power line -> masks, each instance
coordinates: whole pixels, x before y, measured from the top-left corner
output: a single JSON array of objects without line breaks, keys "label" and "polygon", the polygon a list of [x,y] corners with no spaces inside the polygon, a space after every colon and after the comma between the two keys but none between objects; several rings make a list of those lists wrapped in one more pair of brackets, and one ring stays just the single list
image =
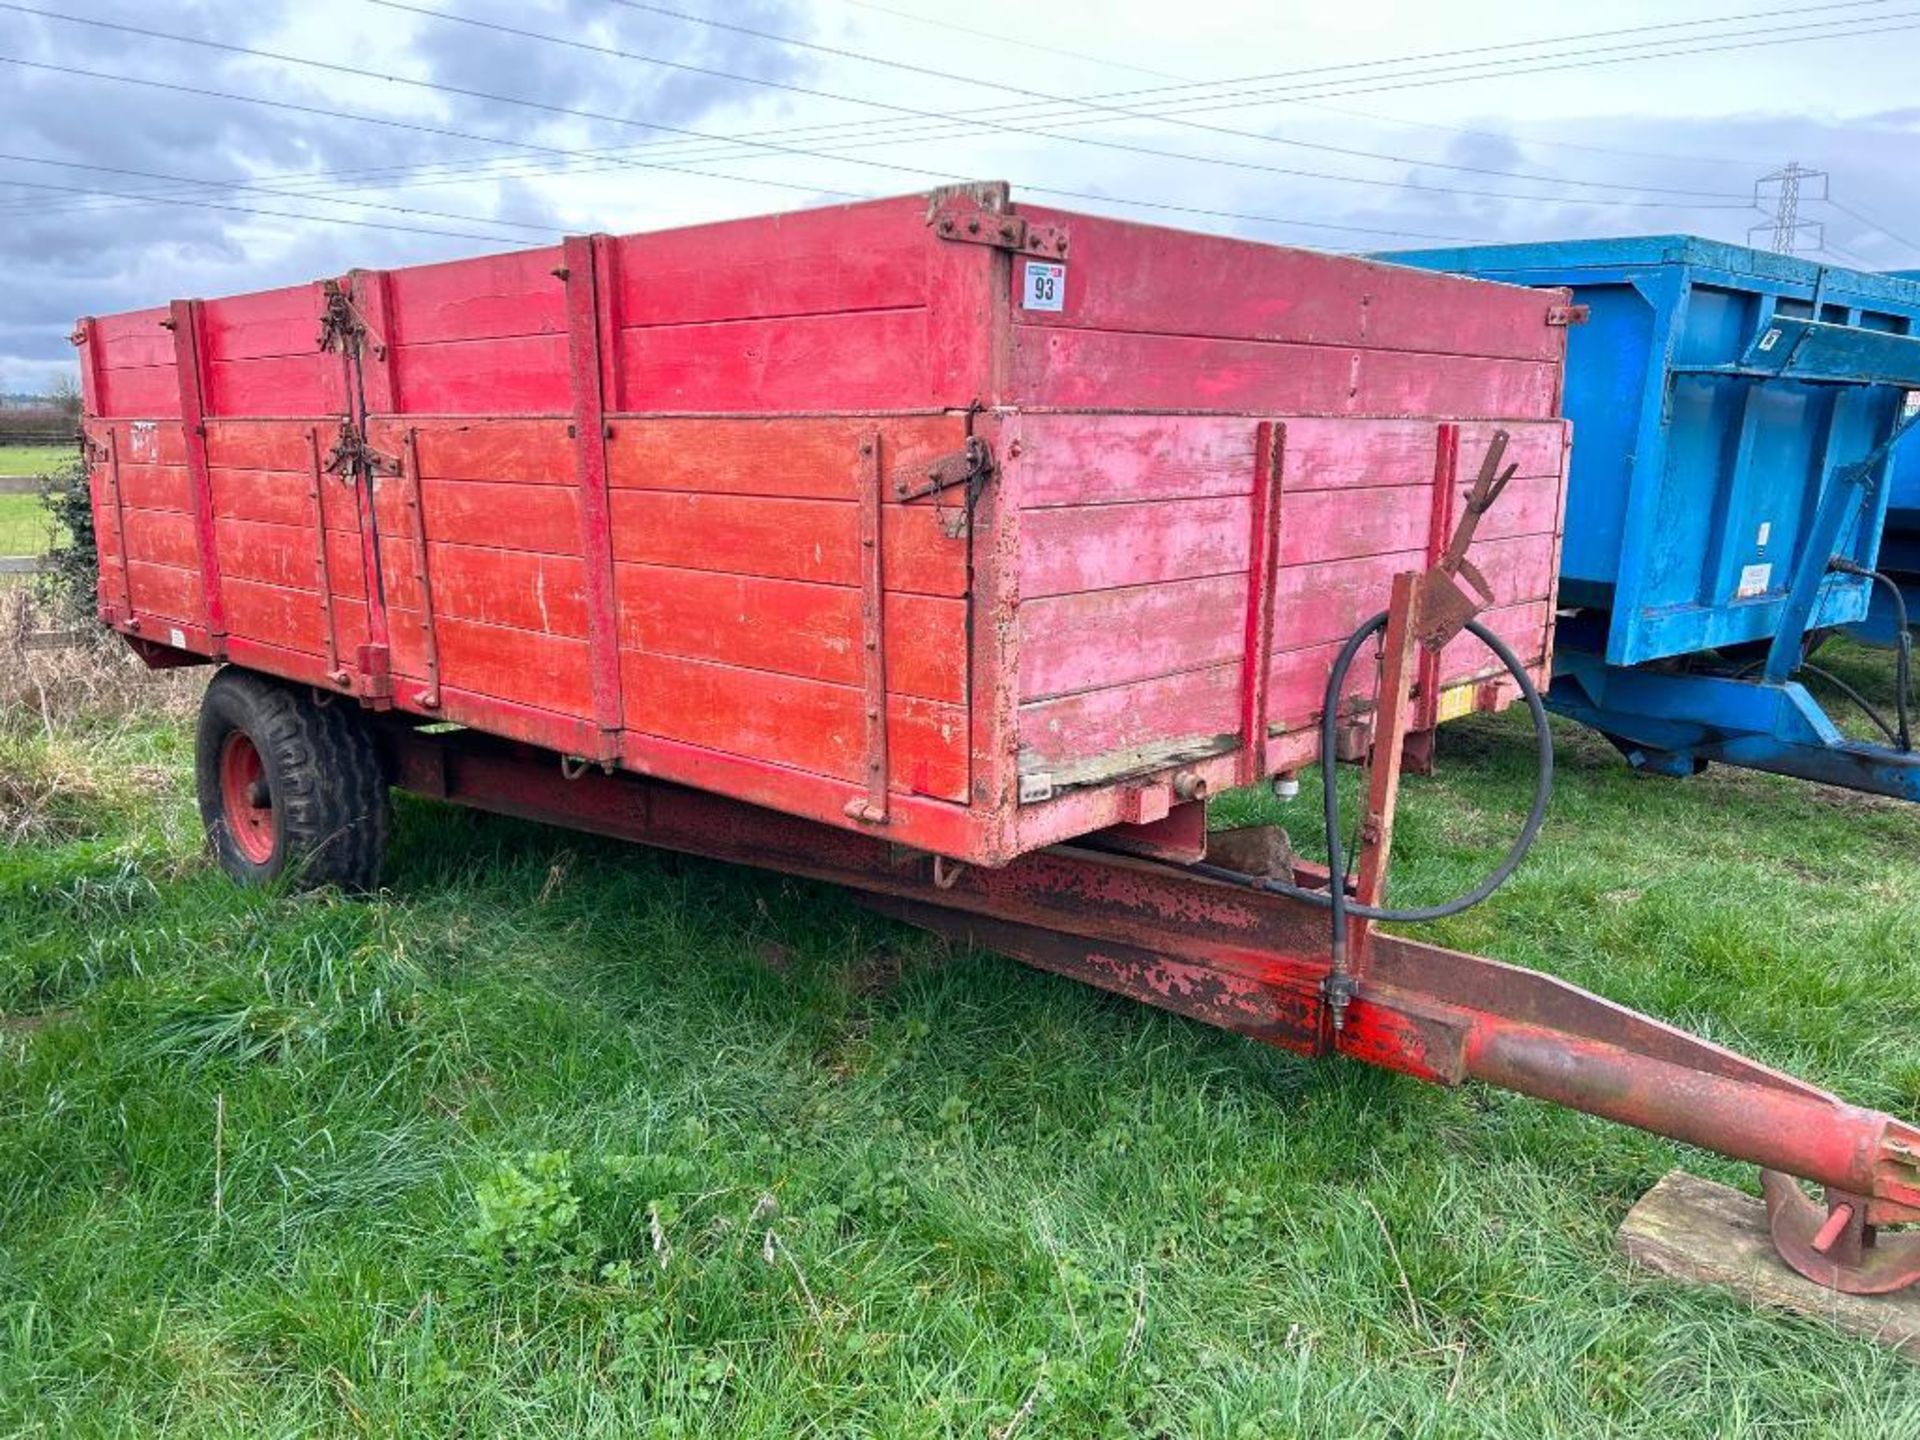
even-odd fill
[{"label": "power line", "polygon": [[[1279,101],[1303,109],[1360,119],[1397,129],[1418,129],[1526,145],[1629,158],[1693,164],[1727,166],[1745,164],[1742,160],[1605,146],[1525,134],[1472,128],[1302,100]],[[984,39],[1003,46],[1061,56],[1108,68],[1186,84],[1200,84],[1184,76],[1148,68],[1083,51],[1069,49],[923,16],[868,0],[842,0],[847,5],[896,18],[906,22]]]},{"label": "power line", "polygon": [[[0,8],[56,21],[316,69],[498,104],[513,105],[553,114],[705,140],[733,142],[731,138],[679,126],[467,87],[380,73],[365,68],[122,23],[81,17],[0,0]],[[1202,164],[1289,177],[1421,191],[1433,191],[1475,198],[1549,200],[1557,198],[1311,171],[1219,156],[1196,155],[1086,136],[1061,136],[1071,143],[1191,164]],[[399,0],[367,0],[372,4],[558,46],[596,51],[679,69],[700,69],[536,31],[423,9]],[[961,117],[888,105],[820,91],[809,92],[825,98],[869,104],[930,120],[952,122]],[[942,173],[922,166],[906,165],[864,157],[843,160],[923,178]],[[787,155],[822,158],[820,151],[762,140],[755,147]],[[1009,129],[1017,133],[1048,135],[1052,133],[989,123],[990,128]],[[1639,194],[1643,187],[1606,185]],[[756,82],[783,89],[796,89],[778,82]],[[1515,176],[1564,184],[1550,177]],[[1744,196],[1724,195],[1719,197],[1746,201]],[[621,4],[634,4],[637,0],[613,0]],[[1673,192],[1695,197],[1700,192]]]},{"label": "power line", "polygon": [[[532,231],[551,238],[559,233],[556,227],[491,217],[469,215],[393,204],[353,200],[226,179],[213,180],[61,159],[0,152],[0,161],[80,170],[212,188],[220,190],[308,200],[320,203],[465,222],[502,228]],[[164,196],[143,196],[138,198],[162,200]]]},{"label": "power line", "polygon": [[[556,155],[585,154],[558,147],[497,139],[385,117],[370,116],[302,104],[137,77],[123,76],[0,55],[0,64],[113,81],[341,119],[534,150]],[[1150,200],[1023,184],[1023,191],[1166,212],[1346,233],[1457,241],[1471,237],[1342,224],[1204,208]],[[849,199],[869,199],[875,197],[856,193],[824,191],[816,187],[688,169],[682,166],[623,159],[612,164],[641,166],[806,191],[813,195],[830,194]],[[211,208],[229,208],[252,214],[244,207],[222,207],[189,198],[178,199],[130,197],[118,192],[70,187],[56,187],[74,194],[120,198],[142,198],[142,203],[204,204]],[[285,218],[323,218],[290,215]],[[29,185],[25,188],[56,188]],[[495,238],[464,236],[458,238]],[[945,176],[950,181],[960,177]]]},{"label": "power line", "polygon": [[[322,216],[221,203],[198,198],[176,198],[142,202],[168,204],[186,208],[222,211],[258,216],[298,220],[310,223],[341,225],[429,236],[480,241],[498,245],[505,237],[332,216]],[[78,195],[111,196],[120,192],[91,188],[9,179],[3,182],[21,188]]]},{"label": "power line", "polygon": [[[620,168],[627,164],[631,164],[644,168],[676,170],[682,173],[700,174],[737,183],[756,183],[779,185],[779,182],[761,180],[757,177],[742,176],[694,170],[684,163],[676,165],[651,163],[639,157],[639,151],[673,151],[677,144],[683,144],[688,142],[665,142],[660,144],[644,147],[633,147],[623,151],[617,147],[609,147],[597,151],[563,150],[548,146],[517,145],[512,148],[530,149],[542,154],[556,154],[568,156],[568,164],[562,168],[572,170],[571,159],[576,158],[585,158],[591,156],[597,160],[607,156],[607,163],[594,166],[595,169]],[[816,134],[844,131],[850,128],[871,129],[874,122],[858,122],[857,126],[819,127],[808,127],[787,131],[758,132],[760,134]],[[490,169],[497,173],[503,173],[503,167],[508,164],[513,164],[523,170],[534,162],[522,159],[510,162],[501,160],[487,161],[483,160],[464,162],[469,166],[478,169],[483,168]],[[848,192],[827,190],[823,187],[782,185],[780,188],[799,189],[814,194],[822,194],[845,198],[861,198]],[[395,169],[404,172],[410,167],[386,167],[385,171],[379,170],[358,172],[350,171],[334,172],[341,175],[349,175],[357,173],[392,173]],[[461,132],[452,132],[432,127],[418,126],[406,127],[401,128],[412,128],[427,133],[460,135]],[[758,133],[742,137],[732,137],[733,141],[752,145],[759,137]],[[469,137],[486,144],[497,145],[504,143],[491,136],[475,136]],[[97,78],[118,79],[131,83],[140,83],[133,77],[126,77],[106,75]],[[1668,53],[1695,53],[1720,47],[1706,46],[1696,47],[1694,51]],[[258,97],[228,97],[249,101],[253,103],[272,103],[260,101]],[[848,148],[862,148],[858,147],[838,146],[831,152],[812,152],[818,154],[830,153],[835,154]],[[737,149],[718,152],[724,156],[737,157]],[[1597,33],[1610,34],[1633,33],[1630,29]],[[438,167],[444,170],[451,170],[457,168],[454,164],[448,163]],[[1150,207],[1152,202],[1132,202]],[[1003,107],[1009,110],[1033,107]],[[359,116],[354,118],[370,120],[376,118]],[[1466,51],[1454,51],[1447,54],[1470,53]],[[887,144],[891,140],[882,140],[874,143]],[[521,175],[517,174],[509,178],[525,178]],[[1382,230],[1372,233],[1396,233]],[[1658,57],[1625,57],[1629,58],[1660,58]],[[1330,68],[1351,68],[1349,65]],[[1659,29],[1671,27],[1657,26],[1652,28]],[[313,107],[289,107],[310,109]],[[695,157],[688,156],[684,159],[690,160]],[[716,153],[708,150],[707,154]],[[1822,38],[1820,37],[1802,37],[1806,38]],[[1691,22],[1696,24],[1707,22]]]},{"label": "power line", "polygon": [[1882,235],[1899,243],[1916,252],[1920,252],[1920,243],[1888,228],[1879,221],[1872,218],[1855,208],[1833,199],[1828,195],[1822,195],[1822,201]]}]

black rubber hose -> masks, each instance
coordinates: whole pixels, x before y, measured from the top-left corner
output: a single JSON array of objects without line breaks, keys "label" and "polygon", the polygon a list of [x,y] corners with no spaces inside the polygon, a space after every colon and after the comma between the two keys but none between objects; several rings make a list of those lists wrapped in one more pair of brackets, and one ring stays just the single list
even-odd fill
[{"label": "black rubber hose", "polygon": [[1334,946],[1344,946],[1348,916],[1399,923],[1419,923],[1452,916],[1482,902],[1510,878],[1532,847],[1544,823],[1551,796],[1554,755],[1551,729],[1543,698],[1523,663],[1499,636],[1476,620],[1464,628],[1490,648],[1516,682],[1532,718],[1537,748],[1537,776],[1532,805],[1518,835],[1501,861],[1480,883],[1455,898],[1435,905],[1406,908],[1381,907],[1354,902],[1344,893],[1338,789],[1334,760],[1339,720],[1338,711],[1348,672],[1365,641],[1386,628],[1388,617],[1384,610],[1353,633],[1339,654],[1329,674],[1321,725],[1321,754],[1323,819],[1328,837],[1330,888],[1325,891],[1200,863],[1186,868],[1198,873],[1247,887],[1281,893],[1331,910]]},{"label": "black rubber hose", "polygon": [[1863,577],[1885,588],[1891,600],[1895,616],[1895,698],[1897,733],[1852,689],[1825,672],[1803,662],[1803,666],[1837,686],[1881,728],[1902,752],[1911,752],[1911,674],[1912,640],[1905,598],[1898,583],[1884,572],[1870,569],[1836,556],[1829,567],[1846,574]]}]

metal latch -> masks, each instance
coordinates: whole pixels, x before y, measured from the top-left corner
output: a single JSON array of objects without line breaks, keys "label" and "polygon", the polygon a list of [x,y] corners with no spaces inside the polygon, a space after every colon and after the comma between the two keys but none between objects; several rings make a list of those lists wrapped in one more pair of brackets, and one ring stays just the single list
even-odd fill
[{"label": "metal latch", "polygon": [[316,346],[323,351],[337,350],[344,354],[357,355],[370,334],[372,341],[372,353],[376,359],[385,359],[386,346],[381,337],[372,333],[363,316],[354,304],[347,286],[337,279],[322,280],[323,306]]},{"label": "metal latch", "polygon": [[985,481],[992,474],[993,464],[991,453],[983,439],[969,435],[962,450],[942,455],[923,466],[904,470],[893,476],[892,487],[895,499],[906,502],[937,494],[956,487]]},{"label": "metal latch", "polygon": [[1583,304],[1563,304],[1551,306],[1547,312],[1545,324],[1550,327],[1567,327],[1583,325],[1587,323],[1590,317],[1590,308]]},{"label": "metal latch", "polygon": [[365,475],[370,479],[381,474],[397,475],[403,472],[398,458],[379,451],[372,447],[363,432],[350,420],[342,420],[337,437],[323,467],[326,472],[350,479],[357,475]]}]

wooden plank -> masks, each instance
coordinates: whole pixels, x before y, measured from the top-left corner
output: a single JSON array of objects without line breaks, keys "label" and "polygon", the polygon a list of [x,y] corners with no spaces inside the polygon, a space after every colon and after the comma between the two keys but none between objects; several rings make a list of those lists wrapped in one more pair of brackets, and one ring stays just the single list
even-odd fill
[{"label": "wooden plank", "polygon": [[12,476],[0,476],[0,495],[38,494],[47,477],[43,475],[26,475]]},{"label": "wooden plank", "polygon": [[1559,298],[1513,287],[1486,287],[1454,277],[1217,235],[1206,235],[1081,214],[1070,214],[1022,204],[1019,211],[1033,222],[1059,224],[1071,234],[1065,309],[1056,313],[1020,311],[1022,323],[1347,346],[1393,347],[1437,353],[1547,360],[1556,357],[1563,332],[1545,325],[1547,310]]},{"label": "wooden plank", "polygon": [[186,463],[186,446],[182,426],[159,420],[133,419],[107,423],[106,427],[116,431],[123,443],[122,458],[123,463],[184,467]]},{"label": "wooden plank", "polygon": [[[216,548],[223,575],[293,589],[316,590],[316,551],[310,519],[307,524],[266,524],[227,517],[216,518]],[[326,566],[333,594],[364,596],[365,589],[361,543],[357,531],[328,527]]]},{"label": "wooden plank", "polygon": [[1557,410],[1559,368],[1550,362],[1488,359],[1199,337],[1052,329],[1015,324],[1011,394],[1017,404],[1084,408],[1187,409],[1293,415],[1412,416],[1451,415],[1463,418],[1547,419]]},{"label": "wooden plank", "polygon": [[175,510],[185,513],[191,508],[191,483],[184,465],[163,465],[130,463],[123,453],[121,463],[121,486],[123,503],[130,508],[150,510]]},{"label": "wooden plank", "polygon": [[214,415],[309,416],[340,412],[338,358],[314,347],[302,354],[260,357],[235,361],[211,360],[206,365],[208,414]]},{"label": "wooden plank", "polygon": [[[308,465],[307,426],[286,421],[243,418],[208,418],[206,440],[209,467],[217,469],[282,472],[303,475]],[[333,434],[322,431],[323,449],[331,445]],[[337,430],[337,421],[329,417],[328,424]]]},{"label": "wooden plank", "polygon": [[1048,773],[1056,786],[1135,773],[1154,764],[1230,749],[1239,744],[1242,665],[1237,659],[1224,664],[1026,704],[1019,709],[1020,767],[1024,774]]},{"label": "wooden plank", "polygon": [[[579,494],[570,487],[501,482],[427,480],[420,486],[428,533],[438,542],[552,554],[580,554]],[[383,474],[376,482],[375,499],[379,525],[383,534],[407,533],[411,527],[406,508],[408,485],[402,478]]]},{"label": "wooden plank", "polygon": [[[618,561],[855,586],[859,578],[857,515],[853,503],[794,499],[767,499],[724,495],[625,490],[612,496],[614,555]],[[883,535],[885,570],[891,590],[937,595],[965,594],[967,541],[944,533],[938,507],[924,503],[884,506]]]},{"label": "wooden plank", "polygon": [[[496,338],[437,344],[408,343],[396,345],[391,353],[399,411],[406,414],[475,416],[567,413],[571,407],[567,375],[565,334],[509,334]],[[393,271],[396,284],[405,271]]]},{"label": "wooden plank", "polygon": [[1792,1271],[1775,1253],[1763,1200],[1675,1168],[1631,1207],[1615,1237],[1620,1251],[1637,1266],[1669,1279],[1727,1289],[1753,1305],[1786,1310],[1823,1320],[1845,1333],[1871,1341],[1920,1362],[1920,1290],[1881,1296],[1852,1296],[1826,1289]]},{"label": "wooden plank", "polygon": [[128,509],[124,513],[124,530],[127,556],[130,560],[181,567],[195,567],[201,563],[196,525],[192,517],[181,512]]},{"label": "wooden plank", "polygon": [[[223,593],[228,602],[230,622],[236,632],[262,643],[269,643],[314,655],[324,655],[328,639],[328,619],[319,594],[311,585],[311,557],[303,556],[307,561],[308,584],[301,588],[289,588],[223,574]],[[366,639],[365,602],[335,596],[333,608],[335,642],[340,654],[352,656]]]},{"label": "wooden plank", "polygon": [[[1296,491],[1376,486],[1390,484],[1430,484],[1433,480],[1437,425],[1433,419],[1387,420],[1311,417],[1289,420],[1289,490]],[[1509,431],[1507,462],[1517,465],[1516,480],[1558,476],[1562,459],[1562,429],[1559,421],[1536,422],[1475,422],[1460,425],[1463,449],[1475,466],[1497,427]]]},{"label": "wooden plank", "polygon": [[1240,658],[1243,645],[1247,579],[1244,573],[1165,584],[1042,598],[1020,606],[1020,696],[1024,702],[1204,668]]},{"label": "wooden plank", "polygon": [[939,456],[959,450],[964,442],[964,424],[957,415],[892,416],[878,421],[861,417],[821,416],[789,417],[616,417],[608,455],[610,485],[618,489],[644,489],[791,498],[854,500],[856,490],[845,459],[878,424],[891,476],[913,472]]},{"label": "wooden plank", "polygon": [[[549,247],[390,270],[387,274],[386,314],[392,333],[385,337],[391,346],[417,347],[436,346],[451,342],[490,342],[510,337],[547,336],[561,343],[557,379],[565,381],[564,346],[566,323],[564,287],[553,272],[562,262],[560,246]],[[506,393],[494,410],[517,411],[526,408]],[[519,378],[503,372],[494,378],[510,393]],[[437,364],[453,351],[439,348],[430,363]],[[423,352],[414,369],[428,363]]]},{"label": "wooden plank", "polygon": [[0,556],[0,574],[13,575],[34,575],[45,572],[52,567],[45,557],[33,556]]},{"label": "wooden plank", "polygon": [[[851,588],[742,575],[624,564],[617,567],[621,645],[626,648],[766,670],[844,685],[858,684],[861,672],[853,643],[859,632],[859,593]],[[955,703],[965,701],[966,607],[965,600],[890,592],[885,597],[883,632],[889,691]]]},{"label": "wooden plank", "polygon": [[1029,512],[1023,522],[1021,593],[1025,599],[1247,571],[1251,536],[1248,498],[1235,496],[1048,508]]},{"label": "wooden plank", "polygon": [[169,363],[123,368],[105,367],[100,373],[103,396],[99,413],[103,415],[161,419],[178,419],[180,412],[180,397],[176,368]]},{"label": "wooden plank", "polygon": [[1023,417],[1022,449],[1023,469],[1021,500],[1026,508],[1251,494],[1256,422],[1245,416],[1035,414]]},{"label": "wooden plank", "polygon": [[[416,443],[425,480],[467,480],[559,485],[576,483],[573,443],[568,434],[565,419],[480,419],[454,423],[415,422]],[[398,423],[376,423],[370,427],[374,445],[399,448]]]},{"label": "wooden plank", "polygon": [[[212,489],[216,534],[224,521],[276,526],[311,527],[310,480],[297,472],[235,469],[213,465],[208,475]],[[328,529],[357,535],[359,530],[357,494],[351,480],[335,474],[323,474],[321,482],[321,501]],[[131,490],[150,501],[145,508],[174,508],[153,506],[149,491]],[[166,490],[159,491],[160,498],[166,498]]]},{"label": "wooden plank", "polygon": [[[865,757],[863,703],[860,688],[626,650],[623,654],[625,714],[630,730],[863,785]],[[887,703],[887,746],[893,790],[963,802],[968,785],[966,713],[957,707],[895,695]]]},{"label": "wooden plank", "polygon": [[761,410],[868,410],[918,407],[929,402],[925,309],[913,308],[736,321],[728,324],[623,329],[618,345],[622,378],[622,409],[729,411],[741,409],[744,400]]},{"label": "wooden plank", "polygon": [[205,334],[210,360],[216,362],[277,357],[299,357],[311,360],[318,352],[319,307],[313,285],[304,284],[204,301]]},{"label": "wooden plank", "polygon": [[1288,495],[1280,540],[1279,561],[1282,567],[1341,560],[1425,548],[1431,519],[1432,488],[1430,483],[1341,491],[1312,491]]}]

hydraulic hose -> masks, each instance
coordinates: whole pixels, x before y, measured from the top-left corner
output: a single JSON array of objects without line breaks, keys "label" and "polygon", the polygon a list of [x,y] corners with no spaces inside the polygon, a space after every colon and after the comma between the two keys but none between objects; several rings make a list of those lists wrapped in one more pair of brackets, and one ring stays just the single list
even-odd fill
[{"label": "hydraulic hose", "polygon": [[1342,648],[1329,673],[1321,721],[1322,808],[1328,847],[1329,888],[1323,891],[1269,878],[1252,876],[1204,863],[1188,867],[1197,873],[1252,888],[1281,893],[1330,910],[1335,956],[1345,956],[1349,916],[1399,923],[1419,923],[1452,916],[1484,901],[1511,877],[1533,845],[1545,821],[1552,791],[1553,743],[1545,702],[1522,661],[1498,635],[1475,619],[1464,627],[1494,653],[1517,684],[1532,719],[1537,751],[1537,775],[1531,808],[1516,838],[1500,862],[1476,886],[1449,900],[1429,906],[1398,908],[1357,903],[1345,892],[1337,777],[1333,761],[1337,741],[1339,705],[1350,669],[1363,646],[1389,623],[1384,610],[1357,629]]}]

